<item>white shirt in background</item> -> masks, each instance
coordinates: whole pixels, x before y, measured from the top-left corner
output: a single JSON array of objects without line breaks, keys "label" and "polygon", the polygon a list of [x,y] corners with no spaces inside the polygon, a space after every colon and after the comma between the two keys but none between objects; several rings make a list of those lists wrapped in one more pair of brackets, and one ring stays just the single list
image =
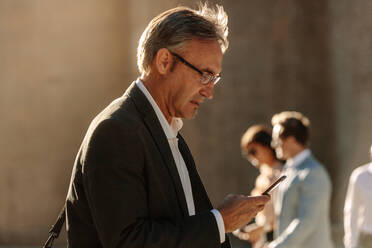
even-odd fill
[{"label": "white shirt in background", "polygon": [[344,209],[344,232],[345,230],[344,242],[345,248],[356,248],[360,232],[372,234],[372,161],[371,163],[358,167],[354,169],[350,177],[349,184],[346,197]]}]

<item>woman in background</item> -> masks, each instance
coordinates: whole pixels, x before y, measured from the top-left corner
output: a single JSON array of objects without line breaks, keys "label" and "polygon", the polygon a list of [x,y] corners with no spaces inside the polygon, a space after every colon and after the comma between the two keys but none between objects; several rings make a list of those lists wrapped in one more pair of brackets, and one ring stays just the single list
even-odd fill
[{"label": "woman in background", "polygon": [[[260,174],[256,179],[254,188],[251,194],[254,195],[261,195],[269,185],[279,178],[283,164],[283,163],[276,158],[275,150],[271,146],[271,131],[262,125],[253,125],[245,132],[241,139],[241,150],[244,157],[254,166],[258,169]],[[271,200],[266,206],[262,212],[258,213],[255,219],[255,223],[246,226],[233,232],[234,235],[243,240],[250,241],[254,248],[258,248],[263,247],[266,242],[273,240],[273,231],[275,227],[275,215],[274,211],[273,200]],[[274,193],[271,197],[275,197]]]}]

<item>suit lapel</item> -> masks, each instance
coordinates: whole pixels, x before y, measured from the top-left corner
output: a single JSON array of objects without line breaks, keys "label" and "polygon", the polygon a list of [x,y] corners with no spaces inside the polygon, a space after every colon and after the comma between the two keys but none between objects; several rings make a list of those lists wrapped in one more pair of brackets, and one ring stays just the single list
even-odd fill
[{"label": "suit lapel", "polygon": [[154,110],[147,98],[134,82],[132,84],[125,94],[133,101],[136,106],[138,110],[142,115],[144,122],[152,136],[154,142],[155,142],[172,179],[180,207],[184,215],[185,216],[189,216],[188,212],[187,205],[182,185],[172,153],[169,145],[168,141]]},{"label": "suit lapel", "polygon": [[[182,136],[178,134],[179,141],[178,144],[179,148],[188,170],[191,183],[192,187],[194,201],[196,214],[207,211],[210,211],[213,207],[212,203],[211,203],[207,193],[202,182],[198,173],[191,153],[185,141]],[[225,234],[225,243],[221,244],[221,248],[231,248],[229,237]]]},{"label": "suit lapel", "polygon": [[188,170],[193,194],[194,201],[196,213],[199,213],[203,211],[207,211],[212,209],[213,208],[206,191],[203,185],[199,175],[196,168],[195,163],[192,156],[190,151],[185,141],[182,136],[179,134],[178,135],[179,140],[178,144],[179,148]]}]

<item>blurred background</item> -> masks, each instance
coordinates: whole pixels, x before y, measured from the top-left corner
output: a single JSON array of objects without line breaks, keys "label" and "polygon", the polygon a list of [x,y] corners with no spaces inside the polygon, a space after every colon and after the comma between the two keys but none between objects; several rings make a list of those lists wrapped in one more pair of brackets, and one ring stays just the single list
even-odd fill
[{"label": "blurred background", "polygon": [[[344,201],[349,175],[353,168],[370,160],[368,152],[372,139],[372,1],[323,0],[319,1],[222,0],[209,2],[222,4],[229,15],[229,33],[230,47],[224,57],[223,78],[215,89],[214,99],[203,105],[195,120],[186,121],[182,131],[193,153],[200,173],[212,201],[216,205],[229,193],[250,194],[258,171],[241,157],[240,138],[248,126],[257,123],[269,124],[272,114],[285,110],[297,110],[308,116],[311,121],[311,148],[316,157],[324,164],[331,176],[333,187],[331,210],[333,238],[338,247],[342,247]],[[63,204],[67,191],[74,159],[86,130],[92,118],[114,99],[122,95],[130,83],[137,78],[136,57],[137,42],[144,28],[153,17],[163,11],[181,4],[196,8],[196,1],[156,0],[82,0],[78,1],[24,0],[0,0],[0,242],[0,246],[39,246],[43,243]],[[250,247],[233,238],[234,247]],[[64,233],[57,243],[62,245],[66,242]]]}]

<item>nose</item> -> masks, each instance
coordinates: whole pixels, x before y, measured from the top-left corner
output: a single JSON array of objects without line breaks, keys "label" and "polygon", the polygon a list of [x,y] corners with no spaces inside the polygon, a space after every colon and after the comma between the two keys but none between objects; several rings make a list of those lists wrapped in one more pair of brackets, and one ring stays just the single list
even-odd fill
[{"label": "nose", "polygon": [[214,84],[215,83],[211,82],[207,84],[202,87],[199,92],[202,96],[208,99],[212,99],[213,97]]}]

